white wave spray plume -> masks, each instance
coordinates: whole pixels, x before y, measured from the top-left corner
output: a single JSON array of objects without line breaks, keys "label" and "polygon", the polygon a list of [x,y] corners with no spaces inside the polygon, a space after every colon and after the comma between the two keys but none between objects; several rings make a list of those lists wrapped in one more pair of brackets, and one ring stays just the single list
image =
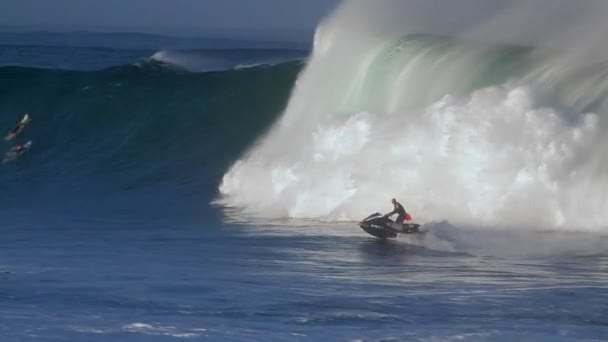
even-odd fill
[{"label": "white wave spray plume", "polygon": [[601,18],[608,13],[608,3],[597,1],[534,0],[489,2],[480,0],[444,1],[413,0],[409,1],[384,0],[380,1],[347,1],[317,29],[313,53],[307,66],[298,79],[285,112],[276,125],[227,172],[220,187],[222,203],[262,217],[290,217],[329,220],[358,220],[375,210],[388,210],[392,196],[397,198],[422,222],[446,220],[456,225],[544,229],[601,230],[608,226],[608,155],[603,151],[608,127],[604,97],[608,94],[605,38],[608,27]]}]

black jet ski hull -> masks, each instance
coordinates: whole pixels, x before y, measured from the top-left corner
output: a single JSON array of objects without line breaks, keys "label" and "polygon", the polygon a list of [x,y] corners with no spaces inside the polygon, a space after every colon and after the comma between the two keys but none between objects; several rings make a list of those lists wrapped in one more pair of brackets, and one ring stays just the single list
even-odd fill
[{"label": "black jet ski hull", "polygon": [[364,231],[373,236],[382,239],[396,238],[400,234],[412,234],[421,233],[419,229],[420,225],[409,223],[402,224],[404,229],[402,231],[400,225],[394,223],[391,219],[380,214],[376,212],[376,214],[371,215],[359,223],[359,225]]},{"label": "black jet ski hull", "polygon": [[397,232],[391,229],[383,228],[378,228],[367,226],[360,225],[360,226],[364,231],[373,236],[382,239],[396,238],[398,236]]}]

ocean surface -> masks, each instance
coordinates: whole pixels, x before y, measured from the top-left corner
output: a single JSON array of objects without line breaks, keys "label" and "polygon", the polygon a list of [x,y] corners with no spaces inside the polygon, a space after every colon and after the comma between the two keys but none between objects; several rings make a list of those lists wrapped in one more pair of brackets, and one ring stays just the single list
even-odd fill
[{"label": "ocean surface", "polygon": [[[252,44],[164,47],[60,44],[16,44],[0,44],[0,126],[8,131],[21,113],[30,113],[32,120],[14,142],[4,143],[3,153],[15,144],[32,140],[32,150],[0,166],[0,341],[607,341],[608,337],[608,218],[605,141],[605,64],[553,68],[552,56],[538,56],[534,47],[519,45],[484,45],[436,36],[407,35],[396,38],[368,37],[335,28],[343,24],[339,16],[318,31],[312,49],[269,47]],[[426,233],[384,241],[368,236],[356,223],[373,212],[390,212],[392,197],[397,197]]]}]

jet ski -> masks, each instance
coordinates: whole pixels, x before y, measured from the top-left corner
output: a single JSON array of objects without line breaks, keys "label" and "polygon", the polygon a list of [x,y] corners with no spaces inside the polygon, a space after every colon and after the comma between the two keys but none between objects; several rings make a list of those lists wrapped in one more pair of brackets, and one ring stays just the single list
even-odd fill
[{"label": "jet ski", "polygon": [[369,234],[378,238],[383,239],[394,238],[398,236],[398,234],[410,234],[423,233],[419,230],[420,224],[404,223],[402,230],[400,225],[389,218],[379,213],[374,213],[358,223],[360,227]]}]

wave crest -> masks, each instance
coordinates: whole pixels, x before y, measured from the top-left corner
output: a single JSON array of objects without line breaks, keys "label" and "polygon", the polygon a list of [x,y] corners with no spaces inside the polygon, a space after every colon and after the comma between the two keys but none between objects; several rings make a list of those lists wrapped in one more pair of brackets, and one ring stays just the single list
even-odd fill
[{"label": "wave crest", "polygon": [[[398,36],[381,21],[361,24],[352,7],[347,6],[319,27],[312,58],[299,78],[283,116],[271,131],[226,173],[219,189],[224,205],[239,207],[252,214],[270,217],[291,217],[338,220],[358,220],[368,213],[390,207],[389,199],[397,196],[420,221],[447,220],[456,225],[495,227],[519,227],[536,229],[601,230],[608,226],[608,203],[604,195],[608,190],[608,176],[602,171],[608,167],[608,159],[599,146],[606,144],[605,99],[608,87],[601,76],[608,70],[603,63],[566,63],[573,54],[567,49],[494,45],[461,39],[430,36]],[[371,30],[365,30],[372,24],[380,25]]]}]

